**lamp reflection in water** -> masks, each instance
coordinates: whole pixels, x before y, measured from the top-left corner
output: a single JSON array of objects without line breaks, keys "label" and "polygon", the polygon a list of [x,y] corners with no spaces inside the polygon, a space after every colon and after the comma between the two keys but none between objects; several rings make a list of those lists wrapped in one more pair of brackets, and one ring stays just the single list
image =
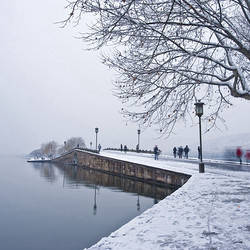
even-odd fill
[{"label": "lamp reflection in water", "polygon": [[93,213],[95,216],[97,213],[97,205],[96,194],[96,190],[99,190],[99,187],[95,186],[94,200]]},{"label": "lamp reflection in water", "polygon": [[140,211],[140,204],[139,195],[138,193],[137,200],[137,211]]}]

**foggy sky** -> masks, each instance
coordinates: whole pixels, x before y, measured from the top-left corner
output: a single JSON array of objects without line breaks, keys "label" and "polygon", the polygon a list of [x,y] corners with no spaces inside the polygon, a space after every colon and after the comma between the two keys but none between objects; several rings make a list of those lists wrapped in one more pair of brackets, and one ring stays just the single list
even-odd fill
[{"label": "foggy sky", "polygon": [[[1,120],[0,139],[0,154],[19,154],[28,153],[35,149],[39,148],[42,143],[54,140],[61,143],[74,135],[84,137],[87,147],[91,141],[95,147],[95,127],[99,127],[98,140],[103,147],[118,147],[121,143],[126,145],[130,148],[135,148],[138,138],[137,133],[138,125],[125,122],[119,111],[122,105],[112,94],[112,82],[115,78],[115,74],[101,63],[98,56],[98,52],[87,52],[83,50],[85,46],[81,40],[76,38],[79,34],[81,27],[74,27],[70,25],[63,29],[56,22],[62,20],[67,17],[68,11],[64,9],[67,3],[63,0],[42,0],[38,1],[30,0],[13,0],[9,1],[1,1],[0,6],[1,10],[0,21],[1,42],[0,51],[1,58],[0,63],[0,114]],[[152,149],[156,143],[164,151],[168,150],[175,146],[190,144],[198,144],[198,126],[178,124],[174,135],[167,139],[157,139],[158,135],[153,128],[142,131],[140,143],[141,148]],[[250,132],[249,102],[236,100],[236,106],[224,112],[224,117],[227,122],[227,130],[221,126],[222,131],[214,130],[207,134],[203,135],[203,141],[221,136],[232,135]]]}]

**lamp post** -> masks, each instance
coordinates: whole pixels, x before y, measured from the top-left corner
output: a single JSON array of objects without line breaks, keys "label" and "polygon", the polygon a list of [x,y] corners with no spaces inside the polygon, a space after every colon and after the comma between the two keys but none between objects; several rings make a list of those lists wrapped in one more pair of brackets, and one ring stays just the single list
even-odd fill
[{"label": "lamp post", "polygon": [[205,171],[204,167],[204,163],[202,161],[202,143],[201,126],[201,117],[203,114],[203,107],[204,103],[199,100],[196,104],[195,102],[195,108],[196,114],[199,118],[199,128],[200,144],[200,156],[199,154],[200,158],[199,169],[199,173],[204,173]]},{"label": "lamp post", "polygon": [[138,136],[138,141],[137,152],[139,152],[140,146],[139,147],[140,141],[140,136],[141,130],[139,129],[137,130]]},{"label": "lamp post", "polygon": [[64,152],[66,152],[66,141],[64,141]]},{"label": "lamp post", "polygon": [[97,128],[95,128],[96,138],[96,152],[97,150],[97,136],[99,129]]}]

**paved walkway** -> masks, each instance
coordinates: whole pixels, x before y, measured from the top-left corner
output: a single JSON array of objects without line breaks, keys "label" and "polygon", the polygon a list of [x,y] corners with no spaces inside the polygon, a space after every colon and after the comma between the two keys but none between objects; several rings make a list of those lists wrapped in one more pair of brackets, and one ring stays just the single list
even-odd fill
[{"label": "paved walkway", "polygon": [[163,157],[157,162],[148,157],[129,154],[121,154],[105,152],[106,156],[122,159],[180,172],[191,174],[192,176],[186,184],[175,192],[122,227],[97,243],[89,249],[134,249],[138,250],[161,249],[250,249],[250,172],[232,170],[225,168],[219,168],[206,165],[206,174],[199,174],[197,162],[177,161],[169,160]]}]

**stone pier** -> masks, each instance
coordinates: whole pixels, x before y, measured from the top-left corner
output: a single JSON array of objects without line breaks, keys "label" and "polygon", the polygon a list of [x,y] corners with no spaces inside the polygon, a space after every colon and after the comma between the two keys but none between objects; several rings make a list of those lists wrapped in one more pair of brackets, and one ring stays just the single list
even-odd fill
[{"label": "stone pier", "polygon": [[75,165],[108,173],[115,175],[122,176],[129,178],[141,180],[150,183],[160,185],[165,185],[169,186],[178,187],[182,186],[190,177],[190,175],[157,168],[136,163],[125,161],[120,160],[103,156],[97,153],[87,151],[83,149],[76,148],[52,160],[52,162],[66,164],[71,165]]}]

